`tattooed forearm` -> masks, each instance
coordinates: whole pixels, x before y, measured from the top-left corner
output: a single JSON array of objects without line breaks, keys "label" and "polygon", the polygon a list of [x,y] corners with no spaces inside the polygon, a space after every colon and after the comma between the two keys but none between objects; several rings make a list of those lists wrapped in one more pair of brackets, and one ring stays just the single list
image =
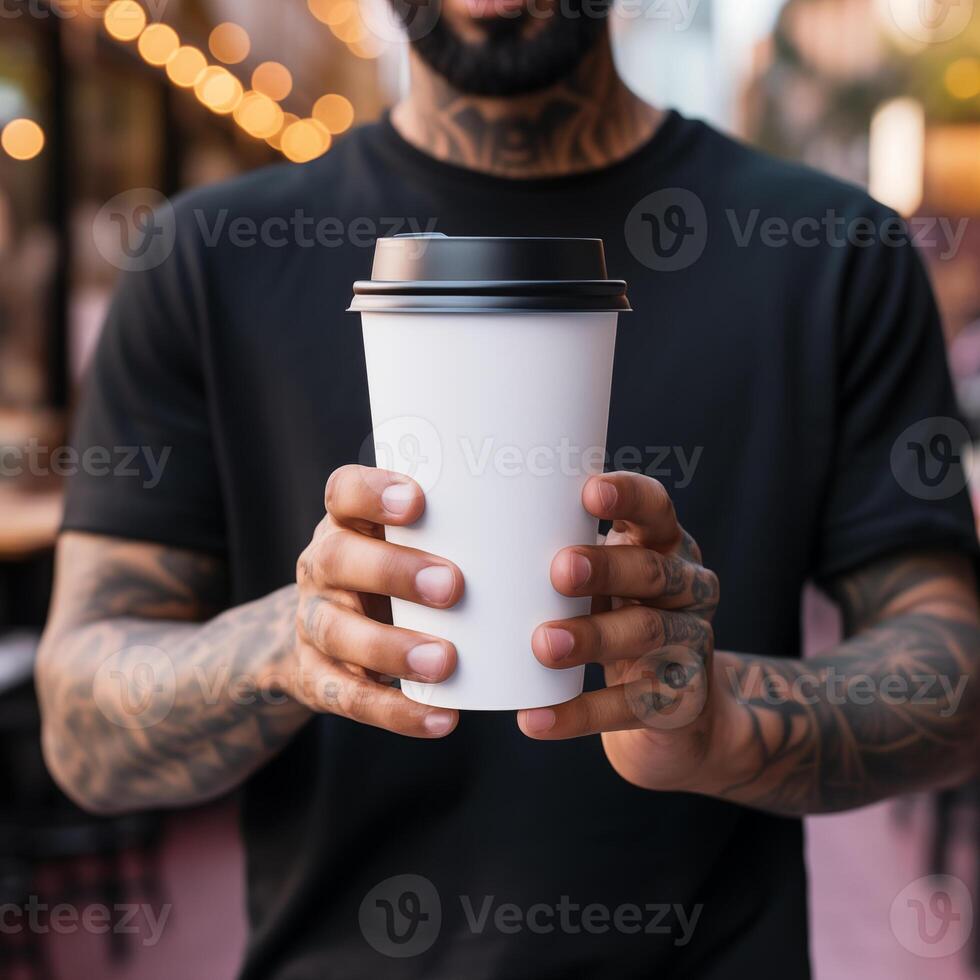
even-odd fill
[{"label": "tattooed forearm", "polygon": [[52,612],[38,658],[37,683],[44,718],[43,739],[48,766],[65,790],[82,805],[101,812],[196,803],[228,791],[285,744],[309,714],[282,690],[294,637],[295,588],[287,588],[257,602],[214,616],[223,604],[225,585],[223,565],[216,559],[164,547],[69,534],[59,544],[57,584]]},{"label": "tattooed forearm", "polygon": [[651,137],[663,114],[634,95],[616,73],[608,40],[604,38],[586,58],[573,76],[553,88],[516,99],[487,99],[459,93],[421,63],[413,63],[413,83],[408,98],[395,108],[392,119],[404,137],[438,159],[501,176],[525,178],[562,175],[598,169],[625,157]]},{"label": "tattooed forearm", "polygon": [[829,653],[803,661],[724,654],[720,678],[732,687],[741,730],[747,733],[738,751],[744,766],[737,781],[720,789],[720,796],[785,815],[832,811],[863,805],[894,794],[949,784],[965,778],[977,767],[980,637],[975,581],[967,561],[951,556],[914,556],[878,563],[837,583],[834,591],[841,604],[849,639]]}]

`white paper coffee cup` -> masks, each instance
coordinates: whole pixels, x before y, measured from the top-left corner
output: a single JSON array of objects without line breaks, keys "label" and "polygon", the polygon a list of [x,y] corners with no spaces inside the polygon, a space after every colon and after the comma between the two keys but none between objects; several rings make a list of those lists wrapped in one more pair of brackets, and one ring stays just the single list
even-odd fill
[{"label": "white paper coffee cup", "polygon": [[624,282],[607,280],[601,241],[566,239],[463,239],[440,236],[403,236],[379,241],[372,281],[356,284],[353,308],[361,311],[377,466],[412,476],[427,495],[423,519],[409,527],[386,527],[387,540],[446,558],[459,565],[465,579],[465,595],[453,609],[441,610],[392,599],[394,625],[451,640],[458,650],[457,671],[440,685],[402,681],[404,694],[426,705],[471,710],[508,710],[559,704],[582,692],[584,667],[556,670],[541,666],[530,649],[531,634],[542,622],[588,614],[591,600],[563,597],[550,584],[550,565],[560,548],[596,542],[597,522],[583,507],[580,494],[587,479],[603,470],[618,312],[628,309]]}]

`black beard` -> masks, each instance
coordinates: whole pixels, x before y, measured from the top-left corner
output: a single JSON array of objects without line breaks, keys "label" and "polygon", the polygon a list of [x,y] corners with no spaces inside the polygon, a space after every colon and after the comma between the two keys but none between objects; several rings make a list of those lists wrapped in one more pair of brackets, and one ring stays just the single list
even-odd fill
[{"label": "black beard", "polygon": [[419,36],[418,3],[411,0],[389,0],[393,9],[409,31],[412,46],[425,63],[454,89],[467,95],[509,97],[522,95],[548,88],[571,76],[605,31],[611,0],[589,0],[587,14],[582,9],[582,0],[560,0],[559,9],[548,13],[549,23],[532,38],[522,37],[523,27],[529,14],[499,18],[489,23],[487,39],[477,44],[467,43],[438,15],[429,29]]}]

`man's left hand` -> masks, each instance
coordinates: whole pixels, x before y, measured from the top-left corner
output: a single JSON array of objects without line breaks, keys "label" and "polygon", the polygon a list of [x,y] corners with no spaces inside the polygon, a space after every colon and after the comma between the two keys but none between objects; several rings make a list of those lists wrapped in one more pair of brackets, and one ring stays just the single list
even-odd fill
[{"label": "man's left hand", "polygon": [[671,498],[658,480],[621,471],[589,479],[583,491],[583,504],[592,515],[614,523],[603,545],[565,547],[551,565],[551,583],[564,596],[593,597],[592,615],[542,624],[532,635],[532,649],[541,664],[558,669],[595,662],[604,665],[606,687],[553,707],[520,711],[517,719],[523,732],[534,739],[555,740],[600,733],[610,763],[626,780],[648,788],[675,790],[706,788],[709,767],[724,736],[716,705],[719,693],[712,690],[714,641],[711,623],[719,600],[717,575],[703,566],[699,545],[679,526]]}]

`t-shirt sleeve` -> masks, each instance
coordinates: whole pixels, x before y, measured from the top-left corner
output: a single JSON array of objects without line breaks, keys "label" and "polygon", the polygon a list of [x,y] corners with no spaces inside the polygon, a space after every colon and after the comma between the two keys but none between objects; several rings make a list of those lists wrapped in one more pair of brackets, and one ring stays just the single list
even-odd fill
[{"label": "t-shirt sleeve", "polygon": [[904,548],[950,550],[978,558],[977,532],[969,496],[963,452],[969,436],[959,417],[949,374],[940,320],[926,272],[914,246],[883,242],[854,250],[841,292],[837,357],[838,373],[834,455],[818,534],[814,576],[820,583],[863,563]]},{"label": "t-shirt sleeve", "polygon": [[210,427],[202,338],[208,309],[201,261],[178,241],[172,254],[156,268],[124,274],[113,301],[87,376],[75,420],[73,443],[80,463],[69,481],[63,529],[158,542],[184,548],[219,553],[226,550],[222,498]]}]

